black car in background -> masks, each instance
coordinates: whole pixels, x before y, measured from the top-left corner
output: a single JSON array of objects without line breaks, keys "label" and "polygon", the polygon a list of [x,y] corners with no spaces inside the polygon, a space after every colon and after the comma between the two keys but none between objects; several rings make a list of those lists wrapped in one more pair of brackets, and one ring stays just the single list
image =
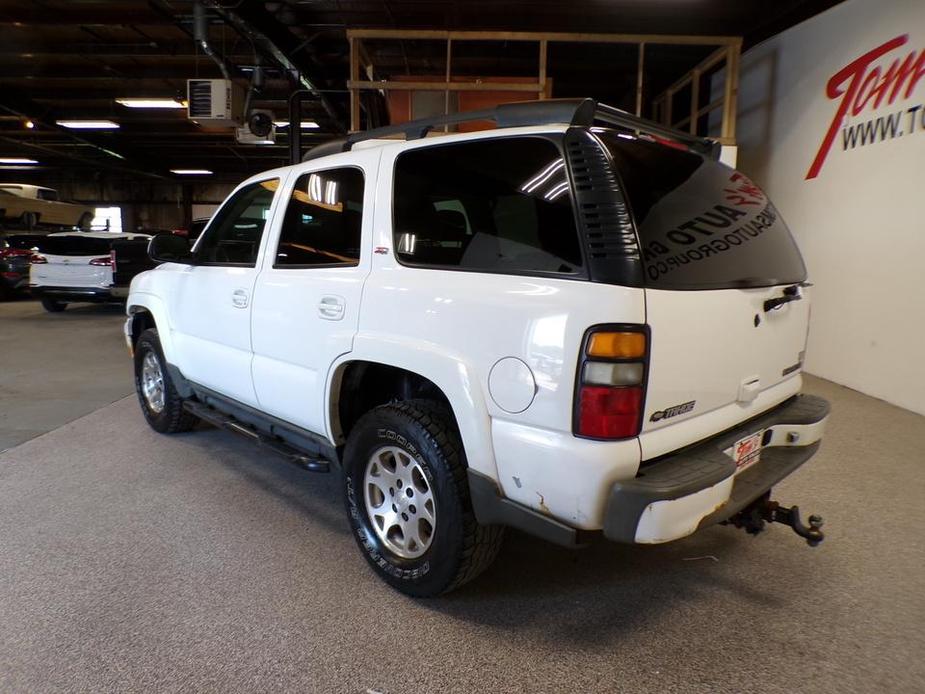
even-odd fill
[{"label": "black car in background", "polygon": [[[191,245],[201,234],[210,220],[209,216],[202,218],[197,218],[192,220],[189,229],[181,228],[175,229],[171,232],[172,234],[188,238]],[[147,231],[143,233],[152,233]]]}]

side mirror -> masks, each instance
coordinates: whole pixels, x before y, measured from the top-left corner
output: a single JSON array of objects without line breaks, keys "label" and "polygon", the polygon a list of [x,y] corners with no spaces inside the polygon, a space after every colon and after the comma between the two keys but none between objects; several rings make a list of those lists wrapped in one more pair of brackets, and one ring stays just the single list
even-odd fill
[{"label": "side mirror", "polygon": [[188,239],[174,234],[160,234],[155,236],[149,241],[148,252],[150,259],[156,263],[170,262],[188,264],[192,264],[193,260]]}]

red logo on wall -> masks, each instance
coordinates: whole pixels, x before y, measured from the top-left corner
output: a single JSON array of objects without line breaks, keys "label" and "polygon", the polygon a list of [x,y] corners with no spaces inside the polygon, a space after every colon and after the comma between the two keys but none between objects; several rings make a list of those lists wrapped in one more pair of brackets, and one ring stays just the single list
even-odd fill
[{"label": "red logo on wall", "polygon": [[810,180],[818,175],[840,130],[842,131],[842,145],[845,150],[884,141],[925,129],[925,108],[920,104],[875,118],[846,125],[845,118],[849,115],[855,119],[867,110],[874,111],[882,105],[892,105],[897,98],[904,100],[909,99],[919,82],[925,75],[925,49],[908,53],[904,58],[896,57],[884,71],[884,64],[874,65],[878,60],[907,43],[910,36],[905,34],[893,38],[859,57],[835,73],[826,84],[826,96],[832,100],[839,99],[836,112],[805,178]]}]

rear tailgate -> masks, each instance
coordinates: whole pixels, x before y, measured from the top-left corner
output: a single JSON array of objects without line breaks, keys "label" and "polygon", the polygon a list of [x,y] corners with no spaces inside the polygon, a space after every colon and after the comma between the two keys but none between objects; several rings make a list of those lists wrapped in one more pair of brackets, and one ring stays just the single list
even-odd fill
[{"label": "rear tailgate", "polygon": [[110,266],[90,265],[99,257],[94,255],[86,256],[42,254],[47,262],[31,265],[30,284],[38,286],[51,287],[85,287],[102,288],[109,287],[112,283],[112,271]]},{"label": "rear tailgate", "polygon": [[680,292],[646,289],[647,319],[651,327],[650,369],[641,441],[643,459],[657,457],[722,431],[758,414],[800,391],[800,374],[809,313],[808,297],[765,312],[764,303],[782,295],[782,288],[742,289]]},{"label": "rear tailgate", "polygon": [[76,233],[50,234],[36,240],[38,252],[45,262],[31,265],[30,283],[38,286],[61,287],[83,287],[104,288],[112,285],[112,268],[110,264],[111,243],[116,239],[74,232]]},{"label": "rear tailgate", "polygon": [[640,442],[644,461],[662,455],[711,436],[763,412],[798,392],[809,317],[805,266],[784,222],[764,193],[741,173],[694,153],[638,139],[606,138],[631,206],[641,246],[646,279],[646,315],[651,334],[647,388]]}]

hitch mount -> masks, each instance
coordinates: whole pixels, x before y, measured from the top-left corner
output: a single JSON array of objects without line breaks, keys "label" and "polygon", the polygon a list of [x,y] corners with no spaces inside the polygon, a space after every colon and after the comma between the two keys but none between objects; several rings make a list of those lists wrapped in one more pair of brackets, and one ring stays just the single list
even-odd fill
[{"label": "hitch mount", "polygon": [[796,534],[805,539],[809,546],[814,547],[824,540],[824,534],[821,528],[824,522],[821,516],[811,514],[808,518],[808,527],[802,522],[798,506],[786,507],[782,506],[777,502],[771,500],[769,491],[722,523],[746,530],[747,533],[756,535],[764,530],[766,523],[779,523],[789,526]]}]

